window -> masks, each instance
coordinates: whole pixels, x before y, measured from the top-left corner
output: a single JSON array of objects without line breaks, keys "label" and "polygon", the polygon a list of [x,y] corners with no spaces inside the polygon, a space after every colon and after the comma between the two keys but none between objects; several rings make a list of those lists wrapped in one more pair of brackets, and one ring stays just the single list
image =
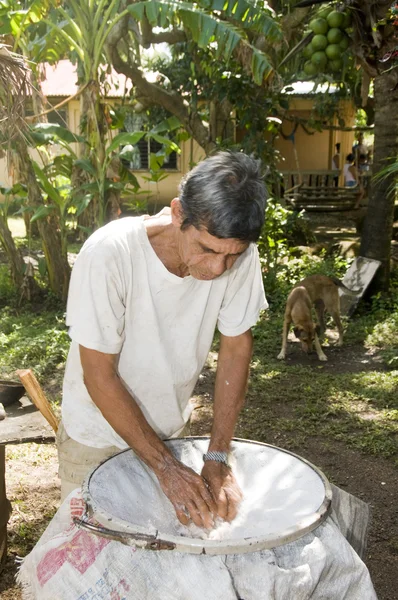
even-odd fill
[{"label": "window", "polygon": [[[138,170],[148,170],[149,166],[149,158],[151,153],[156,153],[162,149],[162,145],[158,142],[152,139],[148,140],[143,138],[137,144],[138,151],[137,156],[137,161],[132,168]],[[162,168],[166,170],[177,170],[177,156],[176,152],[173,152],[166,156],[165,156]]]},{"label": "window", "polygon": [[[67,105],[61,108],[50,112],[46,115],[48,123],[55,123],[59,125],[64,128],[68,128],[68,114]],[[27,107],[25,111],[26,116],[33,116],[34,114],[31,102],[29,102]],[[48,110],[48,106],[44,106],[44,110]]]},{"label": "window", "polygon": [[[150,156],[151,153],[155,154],[162,149],[162,144],[152,139],[146,139],[143,137],[132,149],[129,159],[123,161],[127,168],[134,170],[149,170]],[[128,132],[141,131],[145,128],[145,119],[143,116],[132,113],[125,116],[125,127],[124,131]],[[167,170],[177,170],[177,153],[173,151],[173,152],[165,156],[162,169]]]},{"label": "window", "polygon": [[55,111],[52,111],[47,114],[47,118],[49,123],[55,123],[59,125],[64,128],[68,127],[68,117],[66,108],[61,108]]}]

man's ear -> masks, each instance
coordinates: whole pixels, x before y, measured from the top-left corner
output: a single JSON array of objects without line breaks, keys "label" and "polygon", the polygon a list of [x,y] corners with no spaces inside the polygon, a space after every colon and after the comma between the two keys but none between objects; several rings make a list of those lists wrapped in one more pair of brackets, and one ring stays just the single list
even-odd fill
[{"label": "man's ear", "polygon": [[177,227],[181,227],[182,224],[184,219],[183,214],[181,203],[179,199],[178,198],[174,198],[171,202],[170,206],[171,212],[172,224]]},{"label": "man's ear", "polygon": [[296,338],[300,339],[301,335],[301,329],[298,327],[294,327],[293,330],[294,334]]}]

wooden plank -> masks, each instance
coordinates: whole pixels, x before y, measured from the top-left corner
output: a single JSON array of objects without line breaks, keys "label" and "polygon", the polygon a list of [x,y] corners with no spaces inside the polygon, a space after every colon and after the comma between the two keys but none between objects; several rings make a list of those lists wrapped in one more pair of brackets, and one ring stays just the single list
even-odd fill
[{"label": "wooden plank", "polygon": [[56,433],[58,429],[58,420],[53,411],[50,404],[45,395],[40,385],[32,371],[29,369],[24,370],[18,370],[17,373],[28,394],[33,402],[43,415]]}]

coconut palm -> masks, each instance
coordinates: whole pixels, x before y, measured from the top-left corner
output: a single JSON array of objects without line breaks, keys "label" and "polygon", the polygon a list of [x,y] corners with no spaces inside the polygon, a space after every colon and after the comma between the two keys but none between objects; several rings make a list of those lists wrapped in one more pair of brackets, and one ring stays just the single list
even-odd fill
[{"label": "coconut palm", "polygon": [[24,115],[24,111],[26,99],[30,87],[29,80],[29,69],[24,59],[20,55],[10,52],[6,45],[0,43],[0,119],[1,135],[0,144],[2,147],[7,146],[12,139],[25,127]]},{"label": "coconut palm", "polygon": [[[9,148],[12,140],[21,134],[25,127],[24,114],[24,107],[29,88],[29,69],[22,57],[9,51],[7,46],[0,44],[0,146],[4,152]],[[3,200],[0,204],[0,242],[4,249],[8,258],[12,280],[15,286],[20,292],[25,291],[29,299],[34,287],[33,279],[27,276],[24,260],[15,243],[8,225],[8,198],[13,190],[2,188]]]},{"label": "coconut palm", "polygon": [[[20,181],[26,186],[28,193],[28,201],[30,205],[37,207],[45,204],[42,192],[36,178],[27,143],[28,131],[25,119],[25,106],[27,96],[31,97],[37,91],[32,88],[32,74],[24,56],[20,54],[12,53],[3,45],[0,54],[0,69],[1,75],[0,84],[1,118],[1,137],[10,157],[12,153],[18,157],[18,168]],[[50,287],[54,294],[65,300],[68,288],[70,269],[66,256],[63,252],[57,219],[54,215],[49,215],[38,222],[38,227],[44,251]],[[24,275],[26,271],[22,258],[14,251],[15,247],[7,223],[7,214],[3,211],[2,225],[0,234],[2,243],[6,247],[10,262],[12,277],[17,287],[25,286],[26,282]],[[12,39],[18,48],[18,40],[23,46],[27,39],[26,30],[21,28],[19,32],[14,32]]]}]

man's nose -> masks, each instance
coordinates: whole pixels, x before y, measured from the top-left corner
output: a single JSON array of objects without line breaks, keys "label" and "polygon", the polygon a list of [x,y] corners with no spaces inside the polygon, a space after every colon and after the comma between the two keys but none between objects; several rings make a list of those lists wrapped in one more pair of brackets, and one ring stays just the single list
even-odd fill
[{"label": "man's nose", "polygon": [[218,276],[224,273],[227,267],[226,266],[226,257],[225,257],[221,255],[219,256],[214,257],[214,261],[212,266],[212,270],[214,274]]}]

